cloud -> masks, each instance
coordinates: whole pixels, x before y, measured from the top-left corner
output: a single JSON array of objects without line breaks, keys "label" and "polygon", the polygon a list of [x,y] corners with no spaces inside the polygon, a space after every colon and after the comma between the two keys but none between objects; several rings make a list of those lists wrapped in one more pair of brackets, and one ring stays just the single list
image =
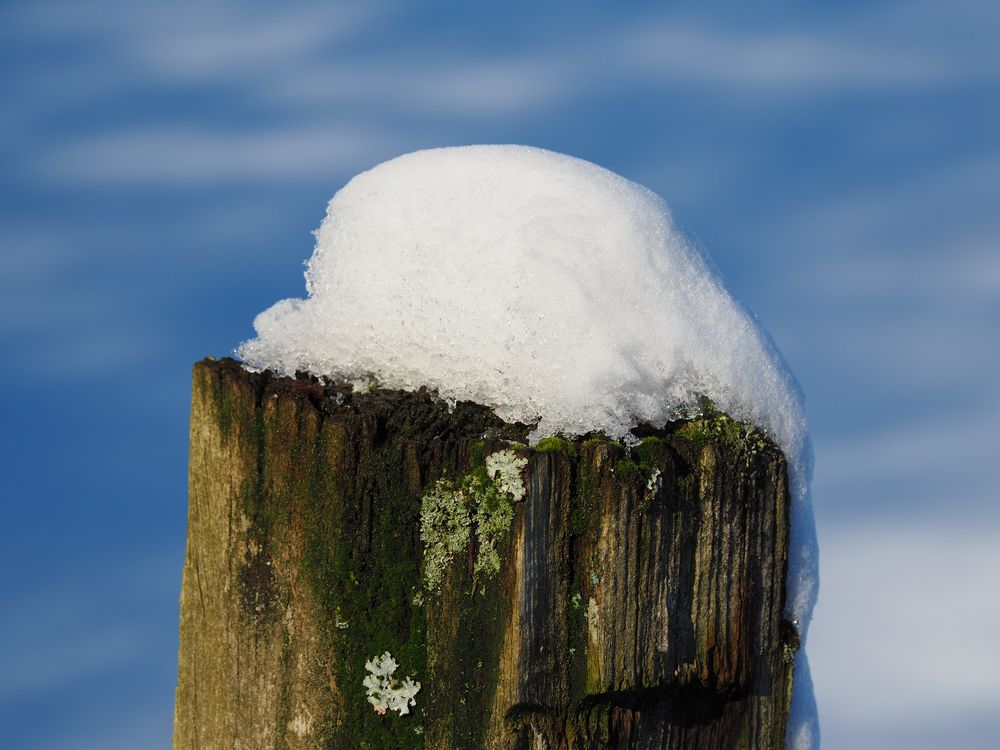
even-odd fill
[{"label": "cloud", "polygon": [[4,669],[0,678],[0,702],[16,699],[21,700],[34,694],[52,692],[69,685],[102,675],[122,665],[129,664],[152,646],[140,631],[120,628],[87,633],[62,634],[50,642],[39,643],[37,637],[19,643],[18,648],[4,654]]},{"label": "cloud", "polygon": [[295,125],[229,132],[178,127],[137,128],[80,139],[46,153],[32,170],[56,182],[108,186],[138,183],[152,185],[187,187],[208,183],[266,180],[330,179],[331,175],[351,174],[391,156],[398,150],[398,140],[393,136],[367,127],[338,123],[321,125]]},{"label": "cloud", "polygon": [[502,59],[464,60],[435,57],[423,59],[396,58],[351,63],[318,61],[307,70],[296,71],[261,94],[267,99],[297,107],[352,106],[376,106],[426,117],[458,116],[467,118],[521,115],[550,110],[571,99],[580,92],[578,80],[582,72],[563,61],[544,59]]},{"label": "cloud", "polygon": [[784,13],[741,18],[737,25],[720,21],[694,20],[681,14],[654,14],[611,35],[618,62],[632,67],[635,75],[647,74],[651,78],[725,89],[763,97],[802,94],[812,97],[844,92],[898,91],[925,91],[971,80],[990,81],[1000,70],[1000,61],[995,54],[995,35],[1000,19],[995,12],[985,12],[981,1],[941,4],[913,2],[904,7],[891,3],[870,4],[861,10],[845,9],[838,12],[815,11],[806,16]]},{"label": "cloud", "polygon": [[172,708],[159,697],[155,700],[131,701],[126,708],[117,705],[99,706],[92,708],[87,716],[69,725],[64,724],[50,725],[44,730],[36,728],[31,743],[24,750],[128,750],[170,750],[171,744]]},{"label": "cloud", "polygon": [[876,737],[880,732],[928,729],[960,723],[968,716],[992,716],[993,730],[1000,730],[994,702],[1000,693],[1000,648],[995,636],[1000,630],[1000,602],[994,594],[994,582],[1000,578],[1000,534],[995,527],[957,513],[948,521],[896,516],[890,519],[819,525],[824,569],[821,597],[810,633],[809,652],[823,726],[841,727],[840,731]]},{"label": "cloud", "polygon": [[[343,7],[246,11],[244,4],[148,9],[115,2],[105,13],[85,15],[74,4],[24,9],[11,20],[28,31],[67,45],[66,61],[57,68],[49,61],[27,67],[18,78],[18,111],[24,126],[90,104],[115,110],[133,98],[154,93],[167,100],[214,97],[250,115],[245,123],[204,121],[192,107],[184,115],[158,118],[153,127],[140,116],[125,115],[117,124],[64,135],[56,145],[57,157],[41,155],[26,162],[26,170],[57,182],[78,177],[73,167],[86,164],[98,184],[135,179],[146,182],[229,173],[234,180],[274,169],[279,178],[314,175],[317,167],[337,160],[328,150],[372,152],[370,140],[411,142],[400,127],[416,118],[431,121],[437,134],[454,132],[445,118],[543,117],[571,104],[606,97],[625,86],[645,88],[660,97],[677,87],[696,88],[699,96],[740,93],[766,98],[791,94],[818,97],[837,91],[923,89],[997,71],[996,58],[979,44],[927,46],[918,34],[885,38],[868,30],[871,18],[847,14],[823,24],[781,23],[737,29],[709,20],[697,21],[661,13],[591,18],[568,34],[546,26],[546,34],[513,38],[508,49],[435,49],[410,37],[379,33],[404,12],[396,4],[378,4],[360,10]],[[326,150],[306,132],[301,144],[316,147],[312,160],[288,143],[296,131],[324,132],[331,138]],[[149,153],[162,147],[164,158],[151,163]],[[52,159],[69,163],[67,172],[52,167]],[[883,23],[905,21],[882,12]],[[276,107],[282,112],[281,122],[273,124]],[[351,111],[351,123],[343,123],[343,111]],[[207,149],[192,160],[192,148]]]},{"label": "cloud", "polygon": [[896,418],[866,432],[850,432],[817,440],[817,461],[814,484],[814,494],[823,517],[831,521],[854,515],[860,522],[906,514],[935,514],[947,517],[957,513],[998,514],[993,501],[996,495],[995,479],[982,469],[993,462],[1000,433],[1000,402],[974,401],[965,408],[930,409],[907,418]]}]

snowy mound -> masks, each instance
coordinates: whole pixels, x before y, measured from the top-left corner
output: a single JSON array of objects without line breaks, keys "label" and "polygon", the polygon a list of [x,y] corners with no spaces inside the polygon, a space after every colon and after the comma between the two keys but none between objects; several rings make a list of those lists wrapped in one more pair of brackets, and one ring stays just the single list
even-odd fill
[{"label": "snowy mound", "polygon": [[597,429],[621,438],[638,422],[660,424],[689,410],[703,393],[722,409],[765,428],[787,447],[796,447],[803,431],[800,399],[777,355],[748,313],[731,297],[709,263],[675,225],[666,204],[653,193],[595,165],[555,153],[521,147],[493,146],[422,151],[394,159],[354,178],[331,202],[306,274],[308,299],[282,301],[256,318],[257,338],[242,345],[240,355],[249,363],[287,373],[302,370],[353,380],[372,378],[391,388],[433,387],[445,398],[491,404],[504,419],[538,423],[537,435],[578,434]]},{"label": "snowy mound", "polygon": [[666,204],[651,191],[591,163],[539,149],[515,146],[479,146],[422,151],[399,157],[357,176],[331,199],[306,275],[308,298],[280,301],[255,319],[256,336],[237,350],[248,365],[290,374],[300,370],[352,381],[371,379],[390,389],[436,388],[443,398],[487,404],[506,420],[537,423],[534,437],[597,431],[624,438],[639,423],[659,424],[694,412],[702,394],[731,416],[754,423],[779,443],[790,462],[794,503],[788,611],[804,630],[815,594],[814,530],[808,503],[809,450],[801,395],[777,351],[746,309],[730,295],[709,260],[676,225]]}]

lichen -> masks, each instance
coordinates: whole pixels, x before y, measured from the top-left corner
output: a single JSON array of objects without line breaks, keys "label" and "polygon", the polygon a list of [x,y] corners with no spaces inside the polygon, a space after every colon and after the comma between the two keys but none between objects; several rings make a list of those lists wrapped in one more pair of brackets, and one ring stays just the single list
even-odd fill
[{"label": "lichen", "polygon": [[646,485],[647,495],[654,496],[659,490],[662,484],[661,470],[655,467],[651,472]]},{"label": "lichen", "polygon": [[522,475],[528,460],[519,456],[512,450],[501,450],[488,456],[485,462],[488,477],[496,484],[501,493],[509,495],[511,500],[515,502],[522,500],[526,493]]},{"label": "lichen", "polygon": [[660,490],[662,486],[662,473],[660,468],[643,468],[648,472],[648,476],[643,495],[638,504],[639,511],[643,513],[648,511]]},{"label": "lichen", "polygon": [[457,489],[446,480],[439,480],[424,495],[421,502],[421,539],[424,545],[424,581],[427,589],[432,590],[439,588],[447,567],[454,556],[466,548],[470,540],[470,529],[472,521],[466,495],[461,489]]},{"label": "lichen", "polygon": [[492,577],[499,572],[501,563],[499,547],[510,529],[513,517],[511,494],[501,491],[499,483],[487,480],[483,482],[475,480],[476,491],[473,496],[476,500],[473,519],[479,544],[479,549],[474,565],[473,575],[476,579]]},{"label": "lichen", "polygon": [[473,569],[474,579],[488,578],[497,574],[501,566],[500,547],[509,532],[513,518],[513,504],[523,499],[526,493],[522,475],[528,461],[512,450],[502,450],[486,456],[485,467],[475,468],[456,482],[446,479],[438,480],[424,495],[421,502],[421,539],[424,544],[424,584],[431,592],[439,589],[449,564],[455,556],[465,550],[471,542],[473,532],[478,543],[478,552]]},{"label": "lichen", "polygon": [[416,705],[415,696],[421,689],[421,684],[408,677],[400,681],[393,677],[398,664],[388,651],[366,662],[365,667],[368,674],[363,681],[368,701],[379,714],[384,714],[388,711],[395,711],[401,716],[409,713],[409,707]]}]

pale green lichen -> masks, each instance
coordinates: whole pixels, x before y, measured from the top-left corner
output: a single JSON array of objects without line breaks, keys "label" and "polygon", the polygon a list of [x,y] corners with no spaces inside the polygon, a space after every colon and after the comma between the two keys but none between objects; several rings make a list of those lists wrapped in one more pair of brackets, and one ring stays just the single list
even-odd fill
[{"label": "pale green lichen", "polygon": [[424,545],[424,577],[426,588],[433,590],[439,587],[448,564],[456,554],[465,549],[469,542],[472,522],[465,493],[461,489],[456,489],[446,480],[439,480],[423,496],[421,506],[421,539]]},{"label": "pale green lichen", "polygon": [[522,500],[526,493],[522,475],[528,461],[511,450],[502,450],[486,456],[484,468],[475,469],[456,482],[444,479],[435,483],[422,499],[421,512],[421,538],[424,543],[424,582],[428,590],[439,589],[448,565],[454,557],[469,545],[473,529],[480,548],[472,570],[475,580],[496,576],[501,566],[500,548],[510,529],[513,518],[513,503]]}]

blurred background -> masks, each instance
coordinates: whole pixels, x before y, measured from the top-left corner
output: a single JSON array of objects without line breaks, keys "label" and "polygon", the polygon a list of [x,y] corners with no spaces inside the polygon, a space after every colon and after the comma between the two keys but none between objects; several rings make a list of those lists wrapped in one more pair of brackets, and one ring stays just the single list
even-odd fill
[{"label": "blurred background", "polygon": [[176,672],[178,599],[185,539],[187,426],[191,363],[206,355],[223,356],[251,334],[254,315],[280,298],[304,294],[302,271],[328,200],[353,174],[406,151],[442,145],[507,142],[536,145],[594,161],[661,193],[712,255],[731,287],[773,335],[806,392],[817,459],[813,492],[821,550],[821,592],[808,647],[825,749],[995,748],[1000,729],[1000,535],[996,471],[1000,426],[1000,5],[983,1],[748,5],[722,12],[697,4],[568,5],[355,3],[96,2],[4,2],[0,12],[0,380],[3,521],[0,525],[0,715],[5,747],[21,750],[156,750],[169,748]]}]

